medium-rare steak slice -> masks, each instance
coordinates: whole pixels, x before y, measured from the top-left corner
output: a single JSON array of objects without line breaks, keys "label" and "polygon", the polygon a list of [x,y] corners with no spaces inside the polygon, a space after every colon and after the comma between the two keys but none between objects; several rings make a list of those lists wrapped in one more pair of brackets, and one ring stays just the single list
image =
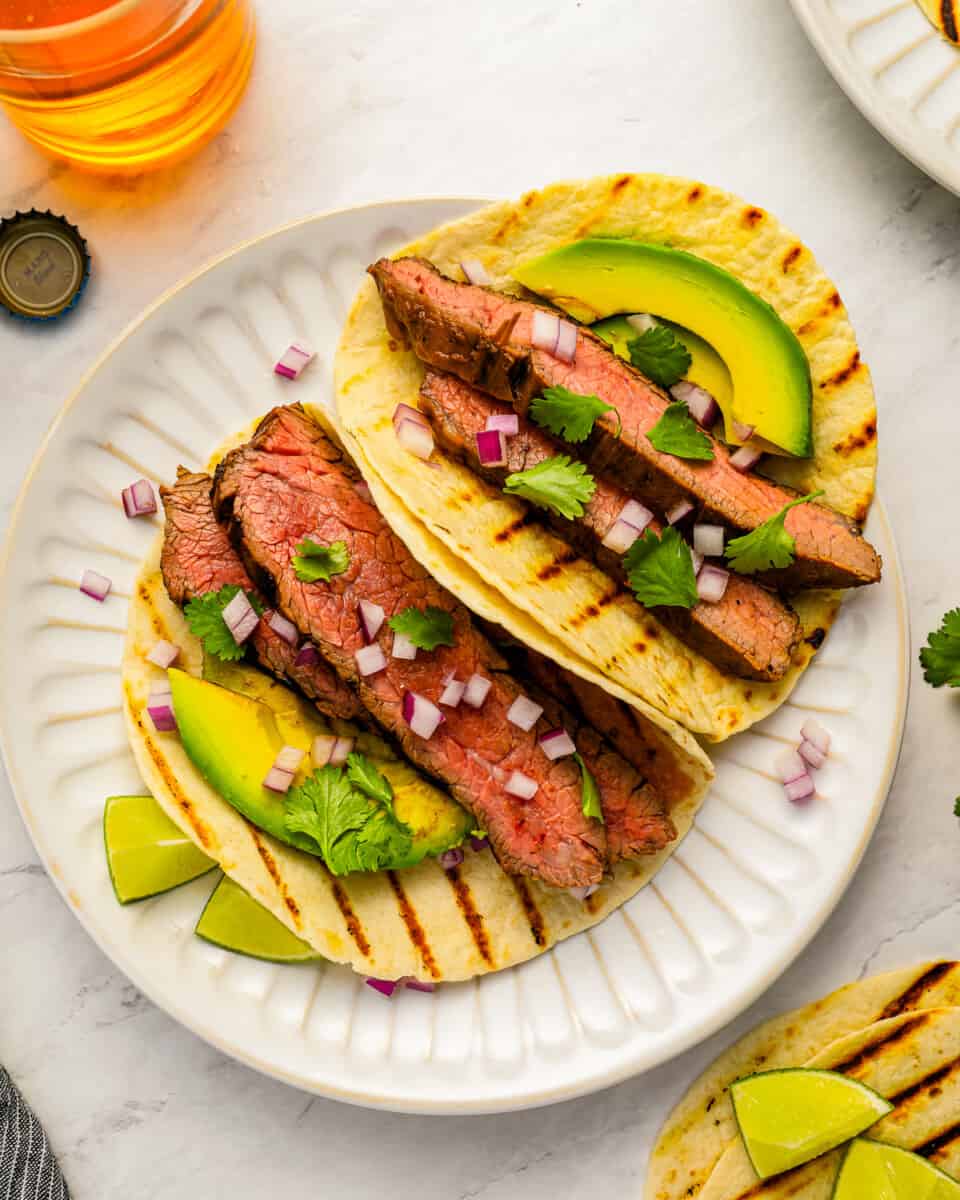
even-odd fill
[{"label": "medium-rare steak slice", "polygon": [[[232,584],[249,591],[255,591],[249,575],[223,527],[216,521],[211,496],[213,482],[209,475],[189,472],[180,467],[175,487],[159,489],[166,517],[161,563],[164,582],[171,600],[181,607],[193,598]],[[282,639],[264,619],[248,640],[257,661],[268,671],[293,683],[328,717],[367,722],[367,714],[355,693],[323,659],[312,665],[295,665],[298,649]]]},{"label": "medium-rare steak slice", "polygon": [[[537,305],[479,287],[450,280],[425,260],[409,257],[396,260],[381,259],[369,269],[377,284],[391,334],[408,340],[418,357],[430,365],[449,372],[525,412],[529,402],[548,386],[563,386],[579,394],[595,394],[616,408],[622,422],[622,433],[612,412],[601,415],[589,440],[577,449],[596,471],[610,475],[663,513],[684,498],[698,505],[703,514],[739,532],[751,530],[779,512],[796,494],[754,473],[741,474],[730,465],[730,451],[714,438],[712,462],[691,461],[657,451],[646,436],[658,421],[669,401],[666,395],[620,358],[600,339],[581,326],[577,332],[575,361],[569,364],[532,345],[532,324]],[[810,503],[793,508],[786,518],[786,527],[796,540],[796,560],[791,566],[766,577],[789,588],[848,587],[872,583],[880,578],[881,560],[853,522],[824,504]]]},{"label": "medium-rare steak slice", "polygon": [[[507,720],[507,711],[524,690],[464,607],[425,572],[376,510],[356,489],[357,471],[298,407],[269,413],[250,443],[229,454],[218,471],[214,497],[218,514],[232,520],[254,570],[272,581],[279,609],[311,636],[344,679],[354,684],[368,709],[420,767],[443,782],[489,834],[498,857],[508,871],[535,875],[556,886],[583,886],[598,881],[603,874],[606,847],[603,827],[582,813],[580,771],[572,758],[549,761],[537,743],[550,724],[544,717],[527,733]],[[361,678],[354,655],[363,644],[357,613],[361,598],[383,606],[388,618],[410,608],[436,607],[452,615],[455,645],[419,652],[414,661],[391,657],[393,635],[386,621],[376,637],[386,657],[386,669]],[[463,682],[478,674],[492,685],[480,709],[461,703],[443,710],[445,719],[429,739],[415,735],[403,717],[403,697],[411,692],[436,704],[451,674]],[[645,790],[643,776],[610,749],[585,745],[606,807],[616,812]],[[349,553],[349,568],[326,583],[300,583],[290,561],[304,536],[326,545],[343,540]],[[522,801],[505,789],[515,771],[536,783],[536,794]],[[662,846],[674,835],[666,817],[656,838]],[[653,848],[648,830],[644,835],[645,849]]]},{"label": "medium-rare steak slice", "polygon": [[[701,603],[691,610],[671,606],[652,609],[658,619],[680,638],[724,670],[745,678],[767,681],[780,680],[788,668],[802,632],[797,616],[780,598],[749,579],[732,574],[720,603]],[[481,466],[475,434],[484,430],[489,417],[509,411],[504,405],[454,376],[429,369],[420,392],[439,444],[489,481],[501,486],[510,473],[526,470],[564,450],[562,445],[523,416],[519,418],[519,434],[505,438],[505,466]],[[608,478],[598,477],[593,498],[585,507],[583,518],[572,521],[546,510],[537,510],[561,536],[619,581],[624,582],[623,556],[601,544],[631,496]],[[655,519],[649,527],[659,533],[662,526]]]}]

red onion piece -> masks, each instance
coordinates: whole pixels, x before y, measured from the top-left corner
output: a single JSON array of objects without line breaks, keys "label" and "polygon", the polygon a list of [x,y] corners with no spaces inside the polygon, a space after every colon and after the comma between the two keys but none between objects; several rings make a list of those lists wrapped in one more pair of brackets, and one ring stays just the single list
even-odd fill
[{"label": "red onion piece", "polygon": [[602,540],[602,546],[618,554],[625,554],[641,534],[636,527],[619,517],[613,524]]},{"label": "red onion piece", "polygon": [[289,345],[274,367],[275,373],[291,380],[295,380],[315,357],[315,353],[306,343],[294,343]]},{"label": "red onion piece", "polygon": [[299,639],[299,634],[295,625],[276,611],[272,611],[267,618],[267,623],[278,636],[288,644],[292,646],[296,645]]},{"label": "red onion piece", "polygon": [[439,703],[445,706],[454,708],[458,707],[463,698],[467,684],[454,678],[451,678],[446,681],[444,689],[439,698]]},{"label": "red onion piece", "polygon": [[431,993],[435,992],[437,984],[430,982],[423,982],[411,977],[405,977],[402,982],[404,987],[408,990],[424,993]]},{"label": "red onion piece", "polygon": [[396,430],[397,439],[403,449],[423,460],[429,459],[434,449],[434,438],[430,428],[410,420],[403,420],[397,425]]},{"label": "red onion piece", "polygon": [[321,768],[329,764],[338,739],[335,735],[317,735],[313,741],[311,751],[311,761],[316,768]]},{"label": "red onion piece", "polygon": [[440,724],[445,720],[441,710],[428,699],[420,694],[410,691],[405,691],[403,698],[403,716],[414,733],[427,740],[433,736]]},{"label": "red onion piece", "polygon": [[554,353],[557,358],[566,363],[570,364],[575,361],[577,345],[578,328],[574,323],[560,319],[559,328],[556,346]]},{"label": "red onion piece", "polygon": [[693,527],[693,544],[696,551],[706,557],[722,557],[724,550],[724,527],[719,525],[702,523],[696,523]]},{"label": "red onion piece", "polygon": [[361,676],[368,677],[385,670],[387,665],[387,660],[383,650],[379,644],[373,643],[356,650],[354,655],[358,670]]},{"label": "red onion piece", "polygon": [[281,794],[285,794],[289,789],[293,782],[294,775],[273,765],[262,782],[262,786],[268,790]]},{"label": "red onion piece", "polygon": [[704,564],[704,556],[694,549],[690,548],[691,559],[695,576],[698,576]]},{"label": "red onion piece", "polygon": [[680,523],[694,511],[694,506],[689,500],[681,500],[672,506],[665,514],[668,524],[672,525],[676,525]]},{"label": "red onion piece", "polygon": [[172,701],[172,695],[169,683],[164,681],[153,686],[150,691],[147,701],[147,711],[157,732],[171,732],[176,730],[177,726]]},{"label": "red onion piece", "polygon": [[336,740],[330,755],[329,765],[334,766],[341,766],[345,764],[348,758],[349,754],[353,751],[355,739],[339,737]]},{"label": "red onion piece", "polygon": [[806,765],[795,750],[789,749],[782,752],[776,759],[775,768],[778,778],[784,783],[789,783],[808,774]]},{"label": "red onion piece", "polygon": [[492,279],[484,266],[478,259],[469,258],[460,261],[461,270],[469,283],[479,286],[488,286],[492,284]]},{"label": "red onion piece", "polygon": [[576,753],[576,746],[569,734],[563,729],[557,728],[543,735],[539,740],[539,745],[546,756],[552,761]]},{"label": "red onion piece", "polygon": [[734,436],[740,441],[744,443],[748,442],[755,432],[755,426],[741,423],[735,420],[732,422]]},{"label": "red onion piece", "polygon": [[358,609],[361,632],[365,642],[372,643],[376,637],[385,620],[385,611],[381,606],[364,599],[360,601]]},{"label": "red onion piece", "polygon": [[519,695],[512,703],[507,713],[507,720],[525,732],[529,732],[535,725],[544,711],[542,706],[531,700],[527,696]]},{"label": "red onion piece", "polygon": [[504,790],[509,794],[523,800],[530,800],[535,796],[539,788],[537,781],[519,771],[513,771],[505,784]]},{"label": "red onion piece", "polygon": [[475,437],[479,461],[482,466],[502,466],[506,464],[506,447],[504,434],[498,430],[485,430],[476,432]]},{"label": "red onion piece", "polygon": [[451,870],[459,866],[463,863],[465,857],[464,852],[461,848],[454,848],[444,851],[438,858],[438,862],[444,870]]},{"label": "red onion piece", "polygon": [[294,774],[299,768],[304,756],[304,751],[295,747],[284,745],[278,753],[276,757],[273,765],[279,769]]},{"label": "red onion piece", "polygon": [[763,456],[763,451],[747,443],[736,450],[730,457],[729,462],[734,469],[742,473],[746,473],[755,467]]},{"label": "red onion piece", "polygon": [[166,669],[174,663],[180,654],[180,648],[166,640],[160,639],[153,647],[147,656],[147,660],[162,669]]},{"label": "red onion piece", "polygon": [[626,320],[629,325],[641,334],[655,327],[659,324],[654,317],[648,313],[637,313],[626,317]]},{"label": "red onion piece", "polygon": [[426,428],[429,428],[429,421],[423,412],[403,402],[397,404],[392,417],[395,430],[404,420],[409,420]]},{"label": "red onion piece", "polygon": [[81,576],[80,585],[80,591],[99,602],[103,602],[112,588],[112,582],[109,578],[91,570],[85,570]]},{"label": "red onion piece", "polygon": [[783,785],[788,799],[791,803],[801,803],[811,798],[815,791],[815,785],[812,777],[806,775]]},{"label": "red onion piece", "polygon": [[361,479],[354,484],[354,489],[358,496],[368,504],[374,504],[372,493],[366,481]]},{"label": "red onion piece", "polygon": [[715,424],[720,414],[720,408],[713,396],[703,388],[684,379],[669,390],[673,398],[686,404],[691,415],[702,427],[709,428]]},{"label": "red onion piece", "polygon": [[121,491],[121,497],[125,514],[129,518],[134,518],[146,515],[151,515],[157,512],[157,501],[152,485],[145,479],[141,478]]},{"label": "red onion piece", "polygon": [[483,704],[492,686],[490,680],[478,674],[473,674],[466,684],[463,698],[464,702],[474,708],[479,709]]},{"label": "red onion piece", "polygon": [[802,740],[798,748],[798,755],[811,769],[819,769],[825,764],[827,757],[820,749],[811,742],[806,740]]},{"label": "red onion piece", "polygon": [[298,667],[308,667],[316,665],[319,662],[320,658],[315,646],[310,642],[303,642],[294,661],[294,665]]},{"label": "red onion piece", "polygon": [[829,754],[831,743],[831,735],[820,723],[813,718],[809,718],[804,723],[801,729],[801,735],[803,739],[810,743],[825,755]]},{"label": "red onion piece", "polygon": [[411,661],[415,659],[417,655],[417,648],[411,640],[405,635],[395,632],[394,634],[391,655],[393,658]]},{"label": "red onion piece", "polygon": [[636,528],[638,532],[643,532],[654,518],[653,512],[640,502],[634,499],[629,499],[619,514],[618,519],[626,522]]},{"label": "red onion piece", "polygon": [[471,847],[474,852],[481,852],[489,848],[490,844],[489,838],[485,836],[470,835],[470,843]]},{"label": "red onion piece", "polygon": [[533,313],[531,341],[534,347],[544,350],[552,354],[555,352],[560,330],[560,318],[558,314],[538,309]]},{"label": "red onion piece", "polygon": [[566,889],[569,894],[575,899],[583,902],[592,895],[599,889],[600,884],[594,884],[578,887],[571,887]]},{"label": "red onion piece", "polygon": [[222,614],[224,621],[238,645],[246,641],[259,624],[259,619],[246,594],[242,590],[237,592],[233,598],[225,607]]},{"label": "red onion piece", "polygon": [[396,981],[378,979],[373,977],[369,977],[365,980],[365,984],[377,992],[388,998],[392,997],[400,984]]},{"label": "red onion piece", "polygon": [[486,431],[495,430],[507,436],[517,435],[519,431],[519,416],[515,413],[496,413],[487,418],[485,425]]}]

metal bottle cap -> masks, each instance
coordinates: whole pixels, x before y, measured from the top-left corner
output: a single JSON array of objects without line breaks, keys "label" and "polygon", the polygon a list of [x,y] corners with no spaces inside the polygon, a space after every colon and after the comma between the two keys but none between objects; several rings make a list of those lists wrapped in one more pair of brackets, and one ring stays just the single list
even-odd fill
[{"label": "metal bottle cap", "polygon": [[57,318],[72,307],[85,288],[89,275],[90,261],[85,242],[77,229],[62,217],[49,212],[30,210],[0,222],[0,303],[15,316],[33,320],[49,320]]}]

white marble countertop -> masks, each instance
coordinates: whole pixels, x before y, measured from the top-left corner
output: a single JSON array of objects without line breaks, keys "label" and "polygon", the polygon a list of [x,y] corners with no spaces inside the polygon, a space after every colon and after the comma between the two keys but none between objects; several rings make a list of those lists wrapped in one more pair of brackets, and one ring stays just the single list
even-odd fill
[{"label": "white marble countertop", "polygon": [[[953,554],[960,546],[952,510],[960,418],[952,372],[960,285],[960,205],[893,151],[851,107],[807,44],[784,0],[487,0],[451,17],[435,2],[260,0],[261,42],[252,91],[227,133],[171,179],[99,183],[47,164],[0,120],[0,213],[33,205],[66,212],[83,228],[95,255],[95,278],[79,312],[54,329],[0,321],[0,400],[9,431],[0,442],[0,524],[5,525],[22,479],[49,423],[88,365],[146,304],[204,261],[255,234],[314,211],[357,202],[421,194],[509,195],[554,178],[626,169],[659,170],[710,179],[773,211],[804,237],[839,284],[875,377],[881,417],[881,489],[901,541],[916,642],[960,599]],[[603,1189],[640,1195],[650,1141],[669,1104],[732,1030],[656,1072],[580,1102],[504,1117],[433,1119],[384,1115],[309,1098],[227,1060],[153,1008],[95,948],[49,883],[24,832],[5,778],[0,778],[0,1056],[45,1121],[77,1200],[325,1194],[369,1200],[383,1193],[420,1199],[588,1197]],[[880,827],[848,895],[813,945],[739,1026],[871,970],[956,950],[958,824],[952,810],[960,779],[955,748],[960,716],[950,696],[924,687],[917,666],[901,766]]]}]

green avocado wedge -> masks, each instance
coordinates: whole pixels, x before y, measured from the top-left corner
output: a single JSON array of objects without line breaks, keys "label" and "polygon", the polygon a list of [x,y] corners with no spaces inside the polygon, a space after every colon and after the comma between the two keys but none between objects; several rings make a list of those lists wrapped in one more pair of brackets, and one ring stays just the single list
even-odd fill
[{"label": "green avocado wedge", "polygon": [[286,964],[319,961],[322,957],[309,944],[295,935],[278,919],[231,878],[224,876],[209,898],[195,930],[197,935],[207,941],[226,950],[256,958]]},{"label": "green avocado wedge", "polygon": [[851,1143],[838,1173],[832,1200],[942,1200],[960,1200],[960,1183],[940,1170],[925,1158],[899,1147],[865,1139],[857,1139]]},{"label": "green avocado wedge", "polygon": [[616,314],[645,312],[694,332],[713,349],[726,366],[733,384],[731,418],[753,429],[786,456],[808,457],[812,455],[812,388],[808,360],[797,338],[771,306],[729,273],[688,252],[661,245],[616,238],[587,238],[559,248],[514,269],[513,277],[531,291],[545,297],[581,321],[593,323]]},{"label": "green avocado wedge", "polygon": [[[315,855],[316,846],[312,839],[287,829],[285,798],[261,785],[283,744],[303,750],[306,756],[293,784],[298,787],[312,771],[309,754],[314,736],[330,734],[330,727],[309,704],[251,667],[233,663],[229,669],[230,688],[171,668],[168,674],[181,739],[185,752],[212,788],[253,824],[282,842]],[[401,861],[390,864],[393,869],[403,869],[460,844],[473,829],[473,820],[466,811],[395,756],[381,740],[370,735],[358,735],[357,748],[370,757],[392,785],[394,813],[413,833],[412,849]],[[339,732],[346,736],[346,726],[341,724]]]},{"label": "green avocado wedge", "polygon": [[166,814],[151,795],[110,796],[105,802],[103,827],[107,862],[116,897],[121,904],[129,904],[170,890],[195,879],[214,869],[217,864],[194,845]]}]

